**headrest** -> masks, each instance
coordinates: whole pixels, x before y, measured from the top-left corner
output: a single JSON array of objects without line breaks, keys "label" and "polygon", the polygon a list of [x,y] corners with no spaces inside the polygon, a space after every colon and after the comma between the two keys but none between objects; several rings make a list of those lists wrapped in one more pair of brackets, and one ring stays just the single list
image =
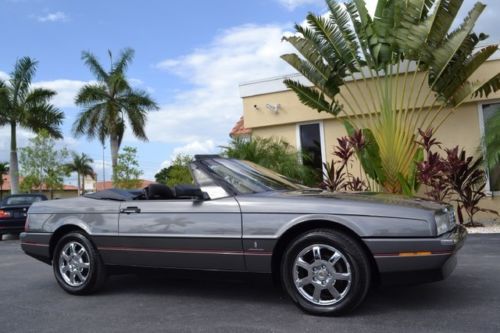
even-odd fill
[{"label": "headrest", "polygon": [[171,199],[175,197],[173,191],[167,186],[163,184],[154,183],[149,185],[145,188],[146,196],[148,200],[158,200]]}]

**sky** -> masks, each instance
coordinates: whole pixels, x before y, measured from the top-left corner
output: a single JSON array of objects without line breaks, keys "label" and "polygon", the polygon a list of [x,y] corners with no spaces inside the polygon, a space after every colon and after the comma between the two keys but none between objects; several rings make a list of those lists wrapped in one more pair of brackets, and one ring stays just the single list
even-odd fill
[{"label": "sky", "polygon": [[[147,91],[160,104],[160,110],[149,114],[147,126],[148,142],[137,141],[127,130],[122,146],[137,146],[139,160],[145,179],[154,179],[154,174],[169,163],[178,154],[217,153],[229,140],[228,133],[244,111],[238,88],[239,83],[294,73],[279,56],[290,51],[290,46],[280,40],[283,34],[293,31],[294,23],[303,21],[308,12],[322,14],[327,10],[323,0],[185,0],[181,1],[147,0],[68,1],[64,0],[0,0],[0,29],[3,39],[0,55],[0,78],[4,78],[12,69],[16,60],[25,55],[40,61],[34,85],[55,90],[58,94],[52,102],[66,114],[63,126],[64,140],[61,144],[77,152],[84,152],[93,158],[98,180],[102,180],[103,148],[98,141],[88,141],[86,137],[73,138],[71,127],[80,110],[72,103],[79,88],[95,79],[81,60],[81,51],[92,51],[105,66],[109,63],[108,50],[117,53],[126,46],[135,49],[135,59],[127,73],[134,87]],[[480,19],[476,30],[490,34],[490,42],[500,42],[500,37],[496,17],[500,12],[500,0],[482,0],[488,7]],[[10,130],[4,126],[0,131],[0,161],[8,161]],[[33,134],[21,129],[18,134],[18,144],[22,147]],[[107,180],[110,174],[110,154],[108,144],[104,151]],[[465,0],[460,16],[464,16],[474,2]],[[373,11],[376,0],[367,0],[368,8]]]}]

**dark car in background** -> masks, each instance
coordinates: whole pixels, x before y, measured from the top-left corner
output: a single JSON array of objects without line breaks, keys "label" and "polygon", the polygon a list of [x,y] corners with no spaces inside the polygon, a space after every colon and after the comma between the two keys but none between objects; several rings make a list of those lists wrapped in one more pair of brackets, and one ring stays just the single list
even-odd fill
[{"label": "dark car in background", "polygon": [[1,201],[0,206],[0,241],[2,238],[3,234],[18,234],[24,231],[24,227],[29,207],[35,202],[48,200],[46,196],[42,194],[16,194],[8,196]]}]

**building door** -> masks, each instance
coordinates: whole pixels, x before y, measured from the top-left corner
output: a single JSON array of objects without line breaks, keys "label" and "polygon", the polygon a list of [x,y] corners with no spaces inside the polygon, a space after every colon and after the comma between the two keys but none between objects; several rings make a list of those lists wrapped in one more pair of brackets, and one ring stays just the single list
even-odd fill
[{"label": "building door", "polygon": [[298,124],[298,130],[299,148],[304,155],[303,162],[306,165],[310,166],[316,170],[322,170],[324,158],[323,155],[323,148],[324,143],[322,139],[322,129],[320,123],[311,123],[309,124]]}]

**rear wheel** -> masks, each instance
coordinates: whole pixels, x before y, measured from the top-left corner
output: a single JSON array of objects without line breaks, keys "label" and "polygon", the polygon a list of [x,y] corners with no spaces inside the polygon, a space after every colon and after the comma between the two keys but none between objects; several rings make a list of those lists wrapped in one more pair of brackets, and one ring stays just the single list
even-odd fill
[{"label": "rear wheel", "polygon": [[326,229],[313,230],[298,237],[289,245],[284,254],[281,269],[282,282],[287,292],[292,299],[300,308],[309,313],[321,315],[338,315],[351,311],[363,301],[369,288],[371,278],[370,263],[363,250],[356,240],[342,233]]},{"label": "rear wheel", "polygon": [[79,232],[73,232],[63,236],[58,242],[54,252],[52,264],[56,280],[61,287],[67,292],[73,294],[89,294],[99,289],[104,283],[106,279],[105,267],[99,255],[92,244],[86,236]]}]

